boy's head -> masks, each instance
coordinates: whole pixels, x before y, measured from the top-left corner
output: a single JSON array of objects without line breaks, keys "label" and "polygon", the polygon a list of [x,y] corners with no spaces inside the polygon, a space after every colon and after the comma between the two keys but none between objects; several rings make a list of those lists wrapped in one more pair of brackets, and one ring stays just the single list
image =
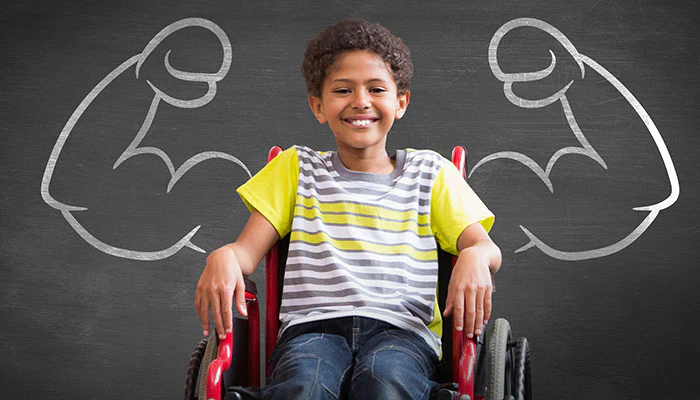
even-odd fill
[{"label": "boy's head", "polygon": [[322,124],[328,123],[335,137],[339,153],[360,151],[378,154],[385,153],[386,137],[394,122],[404,115],[410,99],[410,82],[413,71],[409,50],[401,40],[379,25],[360,20],[344,20],[329,26],[308,44],[302,67],[309,95],[309,105],[317,120]]},{"label": "boy's head", "polygon": [[328,70],[342,53],[349,50],[369,50],[375,53],[387,63],[397,86],[399,94],[404,94],[410,90],[411,79],[413,74],[413,67],[410,56],[410,51],[403,41],[381,25],[357,19],[358,20],[343,20],[329,26],[308,43],[302,66],[302,73],[306,82],[307,91],[311,96],[320,97],[324,79]]}]

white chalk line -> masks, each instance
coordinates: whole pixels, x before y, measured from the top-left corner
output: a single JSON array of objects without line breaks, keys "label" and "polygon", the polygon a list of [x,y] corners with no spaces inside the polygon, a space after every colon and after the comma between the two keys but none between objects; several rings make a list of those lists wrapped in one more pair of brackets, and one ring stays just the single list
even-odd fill
[{"label": "white chalk line", "polygon": [[104,242],[93,235],[73,216],[72,212],[87,211],[87,207],[65,204],[52,197],[49,189],[57,161],[68,137],[76,124],[97,96],[128,69],[135,65],[135,75],[138,80],[141,66],[145,60],[164,39],[174,32],[185,28],[198,26],[209,30],[215,34],[221,43],[224,54],[222,65],[217,73],[192,73],[175,69],[169,62],[170,50],[165,54],[164,63],[167,72],[174,77],[185,81],[204,82],[208,84],[207,94],[195,99],[179,99],[171,97],[147,80],[148,84],[154,92],[154,96],[143,123],[133,140],[112,166],[114,170],[132,156],[150,154],[159,157],[166,165],[171,177],[167,186],[167,194],[179,180],[183,176],[196,165],[209,159],[223,159],[235,163],[245,170],[250,178],[251,173],[245,164],[237,158],[227,153],[216,151],[208,151],[194,155],[176,169],[170,157],[162,150],[155,147],[138,147],[149,131],[161,100],[173,106],[181,108],[197,108],[209,103],[216,95],[216,83],[226,76],[232,61],[232,51],[230,41],[221,28],[209,20],[198,18],[187,18],[175,22],[162,30],[151,39],[142,52],[128,59],[104,77],[88,94],[81,102],[71,116],[62,130],[54,146],[42,178],[41,193],[43,200],[50,206],[60,211],[71,227],[88,243],[100,251],[117,257],[148,261],[164,259],[173,255],[185,247],[204,253],[203,249],[192,243],[191,239],[201,226],[196,226],[175,243],[165,249],[154,251],[138,251],[117,247]]},{"label": "white chalk line", "polygon": [[496,31],[489,46],[489,64],[494,75],[504,83],[504,94],[511,103],[523,108],[540,108],[559,101],[566,117],[569,127],[582,147],[568,147],[560,149],[551,157],[544,169],[527,155],[512,151],[502,151],[486,156],[475,165],[469,175],[486,163],[499,159],[512,159],[530,168],[553,193],[554,189],[550,176],[553,167],[562,156],[570,154],[580,154],[590,158],[607,170],[607,164],[588,141],[579,127],[565,93],[572,86],[573,80],[556,93],[544,99],[531,100],[518,97],[512,90],[512,83],[517,82],[529,82],[546,78],[554,69],[557,59],[550,49],[551,62],[545,69],[533,72],[505,74],[499,67],[497,55],[498,45],[505,34],[515,28],[528,26],[545,31],[558,40],[571,55],[579,66],[582,80],[585,76],[585,65],[596,71],[615,87],[633,108],[645,125],[652,137],[662,158],[671,186],[671,192],[667,198],[660,202],[652,205],[632,208],[636,211],[648,211],[649,215],[626,237],[613,244],[599,248],[581,251],[563,251],[555,249],[547,244],[524,226],[519,226],[530,241],[515,251],[517,253],[536,247],[552,258],[573,261],[597,258],[613,254],[627,247],[642,235],[662,210],[671,206],[679,197],[680,187],[676,171],[671,157],[661,135],[656,126],[642,105],[626,87],[608,71],[594,60],[578,52],[569,39],[557,29],[545,22],[534,18],[517,18],[506,23]]}]

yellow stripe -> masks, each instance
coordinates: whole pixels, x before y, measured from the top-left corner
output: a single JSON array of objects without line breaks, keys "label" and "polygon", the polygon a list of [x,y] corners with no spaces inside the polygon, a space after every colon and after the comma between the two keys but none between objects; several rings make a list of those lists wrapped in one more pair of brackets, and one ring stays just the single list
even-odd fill
[{"label": "yellow stripe", "polygon": [[416,210],[402,211],[397,211],[379,207],[348,202],[328,203],[319,203],[317,199],[313,198],[309,198],[302,196],[297,196],[297,202],[308,208],[315,206],[319,207],[322,213],[349,213],[367,216],[375,216],[393,220],[407,220],[412,219],[417,220],[419,224],[426,225],[430,224],[430,215],[420,215]]},{"label": "yellow stripe", "polygon": [[404,254],[415,259],[423,261],[431,261],[437,259],[437,252],[435,249],[431,250],[418,250],[408,245],[403,244],[399,245],[384,245],[364,242],[359,240],[351,239],[342,240],[335,239],[322,232],[315,233],[311,234],[292,230],[290,241],[301,241],[310,244],[317,244],[326,243],[340,250],[349,251],[365,251],[388,255],[399,254]]},{"label": "yellow stripe", "polygon": [[419,226],[415,220],[400,222],[390,221],[378,218],[358,215],[338,214],[322,214],[317,208],[307,209],[303,207],[297,207],[295,211],[295,216],[299,216],[308,219],[320,218],[324,223],[344,225],[351,225],[377,229],[389,232],[397,232],[410,231],[415,232],[419,235],[424,236],[433,236],[430,226]]}]

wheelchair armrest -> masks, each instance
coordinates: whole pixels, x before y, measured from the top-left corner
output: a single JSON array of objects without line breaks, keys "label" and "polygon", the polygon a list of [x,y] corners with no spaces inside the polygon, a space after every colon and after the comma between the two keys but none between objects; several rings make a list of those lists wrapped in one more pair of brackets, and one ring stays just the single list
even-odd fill
[{"label": "wheelchair armrest", "polygon": [[[258,386],[260,382],[260,331],[259,308],[257,297],[255,293],[257,290],[255,283],[244,277],[246,286],[245,298],[248,315],[248,383],[251,386]],[[222,392],[223,376],[224,372],[230,368],[233,361],[234,337],[234,331],[226,335],[224,339],[219,341],[217,357],[210,364],[207,371],[206,392],[206,396],[207,400],[221,400]]]},{"label": "wheelchair armrest", "polygon": [[453,362],[456,366],[454,370],[455,376],[455,380],[458,385],[460,395],[468,395],[470,399],[474,399],[474,393],[478,351],[477,348],[477,341],[479,337],[467,338],[464,332],[453,331]]},{"label": "wheelchair armrest", "polygon": [[211,362],[208,368],[207,374],[206,391],[206,399],[221,400],[221,384],[223,373],[226,370],[230,367],[232,360],[233,338],[233,334],[229,332],[224,339],[219,342],[218,349],[218,357]]}]

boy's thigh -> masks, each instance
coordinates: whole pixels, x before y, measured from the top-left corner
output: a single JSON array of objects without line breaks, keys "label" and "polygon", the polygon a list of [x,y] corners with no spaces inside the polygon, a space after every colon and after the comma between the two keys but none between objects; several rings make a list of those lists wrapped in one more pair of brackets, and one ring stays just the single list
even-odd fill
[{"label": "boy's thigh", "polygon": [[271,373],[270,382],[263,391],[266,398],[338,398],[345,389],[349,371],[352,365],[352,353],[344,337],[337,335],[321,333],[305,333],[279,343],[271,358]]},{"label": "boy's thigh", "polygon": [[399,329],[393,329],[382,332],[370,339],[362,346],[357,354],[351,384],[351,398],[396,399],[427,399],[432,389],[438,385],[432,379],[436,369],[438,361],[436,354],[421,337],[410,331]]}]

